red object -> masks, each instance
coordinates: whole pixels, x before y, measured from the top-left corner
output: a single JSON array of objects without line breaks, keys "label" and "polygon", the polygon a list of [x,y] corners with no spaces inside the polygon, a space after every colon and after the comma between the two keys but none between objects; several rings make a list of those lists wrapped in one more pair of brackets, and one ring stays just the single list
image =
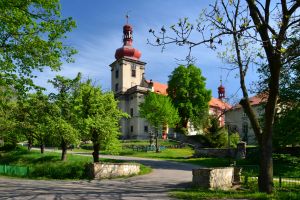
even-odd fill
[{"label": "red object", "polygon": [[219,99],[225,98],[225,88],[226,87],[222,86],[222,83],[218,88],[218,93]]},{"label": "red object", "polygon": [[133,39],[132,38],[132,34],[133,30],[131,25],[127,24],[123,26],[123,47],[120,48],[116,50],[115,55],[115,57],[117,60],[121,58],[126,56],[131,58],[136,59],[138,60],[141,56],[141,52],[138,50],[132,47],[132,43]]}]

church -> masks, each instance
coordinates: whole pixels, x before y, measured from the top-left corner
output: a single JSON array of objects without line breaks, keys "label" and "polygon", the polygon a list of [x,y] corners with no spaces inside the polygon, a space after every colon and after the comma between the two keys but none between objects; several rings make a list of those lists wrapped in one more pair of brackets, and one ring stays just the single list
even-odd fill
[{"label": "church", "polygon": [[[133,38],[132,40],[133,29],[128,23],[123,26],[123,46],[115,51],[115,61],[110,65],[111,69],[111,88],[115,94],[116,99],[119,101],[119,108],[130,115],[130,118],[121,120],[120,122],[122,137],[124,139],[145,139],[149,138],[150,124],[144,119],[139,116],[139,104],[144,101],[144,97],[149,91],[165,95],[167,95],[167,85],[149,80],[145,80],[145,71],[146,63],[141,60],[141,52],[137,49],[133,47]],[[219,98],[212,98],[209,104],[210,107],[209,114],[219,116],[220,125],[224,127],[225,118],[224,111],[230,109],[231,106],[222,100],[225,96],[225,89],[221,84],[218,90]],[[195,134],[198,132],[189,127],[189,134]],[[165,128],[162,132],[166,133],[168,128]]]}]

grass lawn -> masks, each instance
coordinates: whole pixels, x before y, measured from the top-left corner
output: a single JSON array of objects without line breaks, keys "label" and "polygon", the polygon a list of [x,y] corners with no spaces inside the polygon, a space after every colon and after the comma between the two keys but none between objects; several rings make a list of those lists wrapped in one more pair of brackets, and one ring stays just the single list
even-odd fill
[{"label": "grass lawn", "polygon": [[[161,159],[187,163],[193,164],[206,167],[223,167],[230,166],[234,161],[233,159],[223,158],[208,158],[204,157],[200,158],[192,158],[194,151],[191,147],[187,146],[183,148],[168,148],[158,153],[153,151],[143,152],[134,150],[130,147],[135,146],[149,146],[149,140],[126,140],[122,142],[122,149],[119,153],[119,155],[126,156],[140,157]],[[274,176],[295,177],[300,177],[300,158],[296,157],[281,155],[274,155]],[[257,177],[258,173],[258,158],[250,158],[248,159],[235,161],[237,166],[248,166],[243,168],[243,173],[247,173]],[[174,141],[166,140],[159,140],[159,144],[162,146],[167,146],[178,145],[178,143]],[[72,151],[79,152],[87,152],[92,153],[92,150],[80,149],[75,149]],[[101,150],[100,154],[108,154],[110,153]],[[91,147],[91,143],[87,146]]]},{"label": "grass lawn", "polygon": [[201,189],[188,189],[184,190],[177,190],[170,192],[170,196],[180,199],[197,200],[205,199],[203,200],[216,199],[249,199],[270,200],[283,200],[287,199],[292,200],[299,200],[300,198],[300,190],[289,191],[283,190],[278,190],[273,193],[274,194],[269,195],[264,193],[260,193],[256,190],[246,189],[241,190],[223,191],[216,191]]},{"label": "grass lawn", "polygon": [[[93,162],[92,156],[84,156],[68,154],[67,157],[67,161],[61,161],[60,158],[61,154],[54,152],[46,152],[42,154],[37,151],[29,151],[23,148],[17,148],[16,150],[5,152],[0,152],[0,165],[8,165],[25,167],[29,167],[29,173],[26,177],[30,178],[47,179],[88,179],[85,168],[87,164]],[[141,170],[140,174],[145,174],[151,172],[151,168],[146,166],[141,165]],[[100,159],[100,161],[105,162],[125,162],[121,161],[109,159]]]}]

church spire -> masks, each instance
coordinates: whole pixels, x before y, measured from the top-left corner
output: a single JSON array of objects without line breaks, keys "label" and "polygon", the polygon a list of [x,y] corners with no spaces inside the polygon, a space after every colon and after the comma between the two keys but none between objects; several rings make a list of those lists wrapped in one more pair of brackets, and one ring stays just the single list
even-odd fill
[{"label": "church spire", "polygon": [[222,84],[222,78],[221,76],[220,82],[220,86],[218,88],[218,98],[222,100],[224,97],[225,99],[225,88]]},{"label": "church spire", "polygon": [[132,35],[133,31],[132,25],[128,24],[129,15],[127,13],[126,18],[126,23],[123,27],[123,47],[120,48],[116,50],[115,57],[117,60],[125,56],[131,58],[136,59],[138,60],[141,56],[141,52],[138,50],[132,47],[133,39]]}]

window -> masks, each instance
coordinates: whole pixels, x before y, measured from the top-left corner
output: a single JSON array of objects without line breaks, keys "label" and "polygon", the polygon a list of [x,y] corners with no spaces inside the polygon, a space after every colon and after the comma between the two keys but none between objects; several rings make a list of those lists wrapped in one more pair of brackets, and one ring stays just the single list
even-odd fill
[{"label": "window", "polygon": [[119,76],[119,70],[116,70],[115,73],[115,78],[117,79]]},{"label": "window", "polygon": [[131,131],[132,133],[133,131],[133,126],[130,127]]},{"label": "window", "polygon": [[131,75],[132,77],[136,77],[136,70],[134,69],[131,70]]},{"label": "window", "polygon": [[131,108],[130,111],[130,116],[133,117],[133,108]]},{"label": "window", "polygon": [[131,75],[132,77],[136,77],[136,64],[132,63],[131,66]]},{"label": "window", "polygon": [[243,123],[242,127],[243,139],[245,142],[248,142],[248,123]]},{"label": "window", "polygon": [[147,133],[148,131],[148,126],[144,126],[144,132]]},{"label": "window", "polygon": [[115,91],[117,92],[119,88],[118,89],[118,84],[119,83],[115,84]]}]

